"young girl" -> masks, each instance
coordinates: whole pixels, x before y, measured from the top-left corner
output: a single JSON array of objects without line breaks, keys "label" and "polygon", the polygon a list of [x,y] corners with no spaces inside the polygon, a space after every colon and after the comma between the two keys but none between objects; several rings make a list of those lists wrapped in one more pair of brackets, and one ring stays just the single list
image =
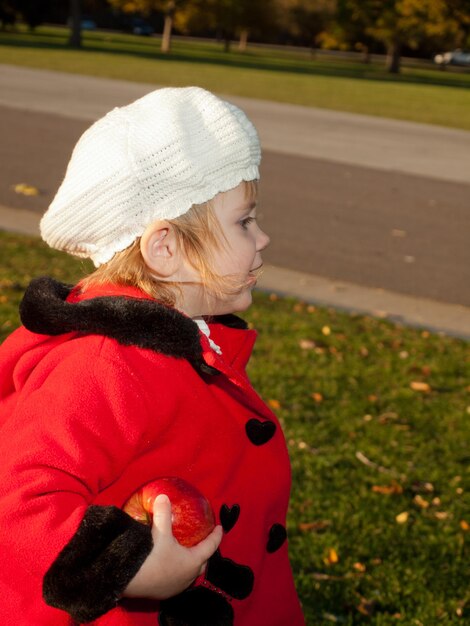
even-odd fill
[{"label": "young girl", "polygon": [[[116,108],[86,131],[75,148],[63,182],[41,225],[42,238],[52,247],[93,260],[98,269],[73,289],[46,277],[34,280],[26,291],[20,310],[23,325],[5,341],[0,351],[0,521],[2,564],[0,571],[0,623],[21,626],[57,626],[91,622],[101,626],[300,626],[304,623],[288,559],[285,524],[290,486],[289,459],[279,422],[253,389],[244,371],[257,334],[232,313],[247,309],[268,239],[256,223],[256,197],[260,148],[255,128],[240,109],[201,88],[162,88],[123,108]],[[180,477],[195,486],[209,501],[219,524],[207,538],[190,549],[179,544],[172,535],[171,501],[164,494],[156,499],[152,527],[136,522],[121,507],[140,486],[160,477]]]}]

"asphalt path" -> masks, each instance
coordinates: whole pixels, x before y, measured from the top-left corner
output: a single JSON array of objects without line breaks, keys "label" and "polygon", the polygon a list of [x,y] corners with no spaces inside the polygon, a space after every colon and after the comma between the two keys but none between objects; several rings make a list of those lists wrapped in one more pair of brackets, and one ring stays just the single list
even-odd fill
[{"label": "asphalt path", "polygon": [[[325,278],[441,302],[470,306],[469,272],[470,262],[469,228],[470,222],[470,133],[426,126],[235,98],[229,98],[246,109],[258,127],[264,148],[261,172],[260,221],[273,242],[264,255],[265,261],[279,267]],[[115,105],[124,104],[156,87],[26,70],[4,66],[0,70],[0,206],[42,213],[47,207],[62,179],[73,145],[91,121]],[[17,183],[35,185],[41,195],[28,197],[13,191]]]}]

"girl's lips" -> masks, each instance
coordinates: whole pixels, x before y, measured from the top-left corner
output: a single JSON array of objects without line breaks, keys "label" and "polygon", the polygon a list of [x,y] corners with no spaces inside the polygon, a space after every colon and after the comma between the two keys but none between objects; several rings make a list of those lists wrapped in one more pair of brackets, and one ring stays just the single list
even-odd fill
[{"label": "girl's lips", "polygon": [[247,280],[247,286],[251,287],[255,285],[257,281],[258,277],[258,273],[261,268],[262,268],[263,264],[262,262],[260,265],[254,268],[248,273]]}]

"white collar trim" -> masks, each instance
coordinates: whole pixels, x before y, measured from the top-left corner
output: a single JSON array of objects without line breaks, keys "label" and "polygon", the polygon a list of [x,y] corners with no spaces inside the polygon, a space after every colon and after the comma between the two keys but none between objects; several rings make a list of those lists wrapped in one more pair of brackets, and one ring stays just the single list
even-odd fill
[{"label": "white collar trim", "polygon": [[202,333],[209,339],[209,343],[211,347],[217,354],[222,355],[222,351],[220,347],[214,342],[210,338],[210,330],[205,320],[201,317],[197,317],[192,319],[197,325]]}]

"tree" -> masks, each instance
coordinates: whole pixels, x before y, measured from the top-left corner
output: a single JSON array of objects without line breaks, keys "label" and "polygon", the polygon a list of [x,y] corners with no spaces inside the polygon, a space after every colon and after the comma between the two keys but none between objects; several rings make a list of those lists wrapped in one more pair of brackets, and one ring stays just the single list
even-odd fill
[{"label": "tree", "polygon": [[265,32],[271,32],[275,27],[275,21],[273,17],[273,0],[194,0],[186,5],[178,15],[175,23],[178,29],[185,33],[208,31],[214,31],[219,39],[223,39],[225,52],[230,50],[231,41],[239,35],[239,50],[245,50],[249,34],[261,35]]},{"label": "tree", "polygon": [[397,74],[400,70],[400,62],[403,47],[417,48],[423,41],[446,42],[451,41],[457,37],[459,30],[458,19],[451,13],[448,0],[338,0],[340,9],[338,14],[346,30],[349,24],[358,27],[360,31],[385,45],[387,52],[387,67],[390,72]]},{"label": "tree", "polygon": [[321,43],[323,36],[327,30],[335,14],[336,6],[336,0],[277,0],[278,8],[278,20],[284,31],[297,42],[309,46],[314,47]]},{"label": "tree", "polygon": [[81,4],[80,0],[70,0],[69,7],[70,5],[70,22],[71,20],[70,28],[69,45],[76,48],[80,48],[82,43],[81,32]]},{"label": "tree", "polygon": [[8,0],[0,0],[0,22],[3,29],[14,26],[16,22],[17,17],[15,8],[12,1]]},{"label": "tree", "polygon": [[46,16],[51,4],[51,0],[15,0],[14,4],[21,16],[23,20],[29,27],[32,32],[37,26],[38,26],[45,21]]},{"label": "tree", "polygon": [[171,49],[171,39],[174,20],[177,13],[183,7],[191,0],[108,0],[111,5],[115,8],[121,10],[126,13],[138,13],[144,15],[148,15],[155,10],[164,14],[164,26],[161,45],[161,52],[168,53]]}]

